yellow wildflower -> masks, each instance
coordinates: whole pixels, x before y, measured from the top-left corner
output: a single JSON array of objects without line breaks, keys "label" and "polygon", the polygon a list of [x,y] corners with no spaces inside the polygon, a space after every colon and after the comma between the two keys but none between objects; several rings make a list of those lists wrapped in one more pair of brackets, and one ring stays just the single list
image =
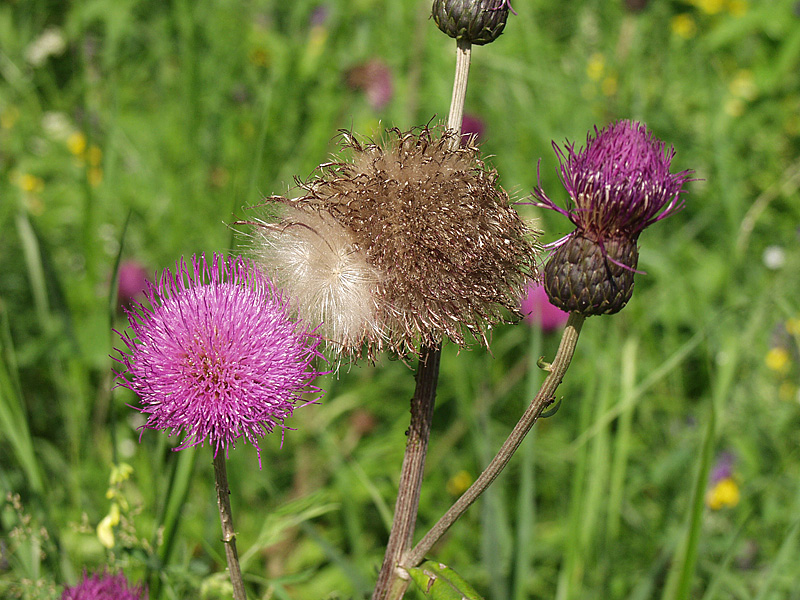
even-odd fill
[{"label": "yellow wildflower", "polygon": [[41,192],[44,188],[44,182],[41,178],[27,173],[25,173],[17,177],[15,184],[16,183],[20,189],[27,193],[36,194]]},{"label": "yellow wildflower", "polygon": [[446,485],[446,488],[449,493],[454,496],[460,496],[463,492],[467,490],[472,483],[472,477],[466,470],[461,470],[449,479]]},{"label": "yellow wildflower", "polygon": [[119,524],[120,518],[120,512],[119,507],[116,503],[112,503],[109,514],[104,517],[98,525],[96,530],[99,541],[105,547],[110,549],[115,545],[114,527]]},{"label": "yellow wildflower", "polygon": [[86,151],[87,143],[86,136],[81,132],[73,132],[67,139],[66,143],[69,150],[72,154],[78,157],[82,157]]},{"label": "yellow wildflower", "polygon": [[765,358],[765,362],[768,369],[778,373],[784,374],[789,370],[790,362],[790,358],[788,350],[782,347],[773,347],[768,352]]},{"label": "yellow wildflower", "polygon": [[718,510],[724,507],[734,507],[739,504],[740,496],[740,491],[738,486],[734,479],[727,477],[719,481],[707,492],[705,500],[708,507],[713,510]]},{"label": "yellow wildflower", "polygon": [[671,29],[673,33],[685,39],[690,39],[696,34],[697,30],[696,24],[692,16],[686,13],[682,13],[672,18],[671,23]]}]

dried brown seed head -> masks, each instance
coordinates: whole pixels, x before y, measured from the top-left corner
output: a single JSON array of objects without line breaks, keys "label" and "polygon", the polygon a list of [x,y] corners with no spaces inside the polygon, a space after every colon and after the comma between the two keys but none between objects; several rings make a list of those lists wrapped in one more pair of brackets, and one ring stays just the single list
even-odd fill
[{"label": "dried brown seed head", "polygon": [[497,174],[480,160],[475,144],[452,148],[451,134],[425,128],[407,132],[392,129],[382,143],[363,143],[347,132],[343,132],[344,148],[353,155],[348,162],[333,162],[321,166],[316,176],[301,185],[302,197],[281,200],[304,214],[317,214],[336,223],[346,232],[354,248],[379,275],[374,281],[377,333],[362,337],[368,355],[373,356],[383,345],[401,354],[418,349],[420,344],[435,344],[447,337],[462,347],[474,339],[486,346],[489,328],[503,318],[504,310],[516,311],[525,282],[535,274],[535,238],[510,204],[508,194],[497,185]]}]

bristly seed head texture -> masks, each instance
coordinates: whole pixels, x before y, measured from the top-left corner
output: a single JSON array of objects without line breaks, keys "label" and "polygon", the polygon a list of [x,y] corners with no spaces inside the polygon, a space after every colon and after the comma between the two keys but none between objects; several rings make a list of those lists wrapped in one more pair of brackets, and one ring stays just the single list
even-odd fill
[{"label": "bristly seed head texture", "polygon": [[234,446],[239,437],[251,443],[260,455],[258,438],[283,425],[304,393],[321,394],[312,382],[319,373],[312,367],[320,340],[316,332],[290,318],[291,305],[254,263],[239,257],[226,259],[216,254],[209,265],[204,256],[193,258],[190,265],[181,259],[173,273],[165,269],[156,285],[148,286],[148,306],[139,304],[127,312],[131,334],[120,334],[127,349],[118,359],[128,373],[119,373],[118,382],[136,393],[141,403],[140,411],[149,416],[143,428],[164,430],[184,435],[178,450],[208,442],[216,453]]},{"label": "bristly seed head texture", "polygon": [[474,340],[487,346],[490,326],[503,319],[503,310],[517,311],[520,294],[535,271],[536,245],[534,236],[511,206],[507,193],[497,185],[497,174],[480,160],[474,142],[460,147],[451,141],[452,134],[425,128],[407,132],[391,129],[382,144],[361,142],[348,132],[342,132],[343,146],[352,159],[324,164],[309,181],[298,183],[303,195],[292,199],[274,196],[271,200],[285,206],[282,222],[255,227],[256,252],[265,271],[275,274],[293,298],[302,299],[298,306],[300,316],[323,320],[322,333],[342,355],[374,357],[384,347],[401,355],[448,338],[462,347]]},{"label": "bristly seed head texture", "polygon": [[537,206],[554,210],[568,217],[576,227],[575,231],[555,244],[557,248],[545,267],[544,284],[552,302],[561,309],[586,315],[611,314],[621,310],[631,297],[638,258],[637,239],[645,228],[683,208],[683,185],[689,178],[690,170],[672,174],[669,167],[676,151],[656,138],[643,124],[622,120],[587,135],[586,147],[577,151],[569,142],[563,150],[553,143],[560,165],[560,175],[569,197],[568,208],[561,208],[548,198],[540,185],[533,191]]}]

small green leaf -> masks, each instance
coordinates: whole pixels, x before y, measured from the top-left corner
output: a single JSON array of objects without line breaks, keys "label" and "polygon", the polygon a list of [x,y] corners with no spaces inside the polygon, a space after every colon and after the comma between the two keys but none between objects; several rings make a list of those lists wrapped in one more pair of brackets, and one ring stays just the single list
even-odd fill
[{"label": "small green leaf", "polygon": [[435,600],[484,600],[459,574],[443,564],[435,561],[426,561],[420,566],[407,570],[413,580],[426,597]]}]

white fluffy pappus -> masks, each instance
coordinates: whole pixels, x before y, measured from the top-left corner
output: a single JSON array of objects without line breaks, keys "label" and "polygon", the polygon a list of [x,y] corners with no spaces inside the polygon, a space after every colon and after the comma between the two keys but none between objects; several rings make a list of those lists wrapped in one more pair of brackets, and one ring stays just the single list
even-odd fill
[{"label": "white fluffy pappus", "polygon": [[363,253],[356,247],[347,231],[330,216],[312,211],[285,207],[279,223],[262,223],[254,230],[254,250],[260,265],[280,288],[285,290],[301,319],[311,327],[322,322],[319,332],[337,352],[360,356],[363,344],[381,347],[384,338],[378,317],[377,292],[380,281],[380,273],[368,263]]}]

